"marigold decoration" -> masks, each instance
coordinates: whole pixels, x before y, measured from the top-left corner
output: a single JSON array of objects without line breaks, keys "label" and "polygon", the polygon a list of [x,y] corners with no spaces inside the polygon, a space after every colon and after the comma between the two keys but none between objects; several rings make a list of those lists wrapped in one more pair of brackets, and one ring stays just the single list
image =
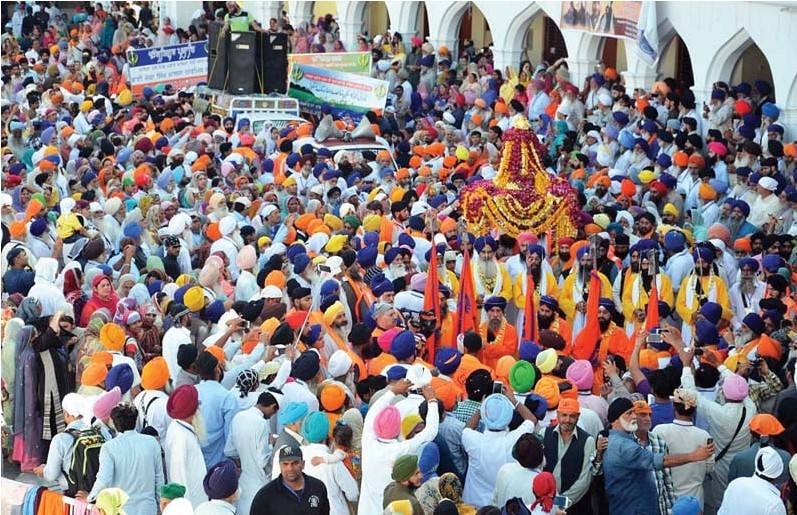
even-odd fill
[{"label": "marigold decoration", "polygon": [[481,180],[468,185],[461,191],[460,200],[469,231],[481,236],[494,228],[514,238],[523,232],[545,233],[549,231],[554,243],[560,238],[575,235],[579,209],[576,193],[565,179],[548,174],[542,163],[542,156],[548,151],[538,140],[526,118],[520,116],[503,135],[504,147],[497,175],[493,181]]}]

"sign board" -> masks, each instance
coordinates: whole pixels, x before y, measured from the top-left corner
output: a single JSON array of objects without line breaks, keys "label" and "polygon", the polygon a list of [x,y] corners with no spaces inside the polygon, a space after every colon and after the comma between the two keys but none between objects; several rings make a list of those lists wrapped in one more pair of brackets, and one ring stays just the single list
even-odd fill
[{"label": "sign board", "polygon": [[386,81],[344,72],[295,63],[289,69],[289,84],[288,95],[298,100],[302,111],[311,114],[320,115],[323,106],[328,106],[336,118],[348,116],[358,119],[369,110],[380,110],[384,109],[390,84]]},{"label": "sign board", "polygon": [[370,52],[344,52],[340,53],[321,53],[299,54],[289,54],[288,58],[289,64],[295,63],[366,76],[370,76],[372,61],[372,56]]},{"label": "sign board", "polygon": [[207,81],[208,50],[208,40],[197,42],[159,47],[154,47],[139,49],[128,49],[129,78],[132,93],[137,96],[141,95],[145,87],[154,87],[161,84],[168,84],[176,88],[183,88]]}]

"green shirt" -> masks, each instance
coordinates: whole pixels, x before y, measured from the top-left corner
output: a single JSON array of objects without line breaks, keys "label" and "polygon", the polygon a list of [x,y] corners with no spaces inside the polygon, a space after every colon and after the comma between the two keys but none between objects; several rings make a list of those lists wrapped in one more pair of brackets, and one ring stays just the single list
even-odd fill
[{"label": "green shirt", "polygon": [[229,23],[231,32],[246,32],[250,30],[250,25],[254,20],[252,15],[245,12],[241,12],[231,17],[229,13],[225,16],[225,22]]}]

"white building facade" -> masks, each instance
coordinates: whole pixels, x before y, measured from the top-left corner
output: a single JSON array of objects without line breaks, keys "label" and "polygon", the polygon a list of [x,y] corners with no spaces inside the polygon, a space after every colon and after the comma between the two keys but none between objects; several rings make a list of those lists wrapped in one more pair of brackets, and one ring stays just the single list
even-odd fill
[{"label": "white building facade", "polygon": [[[744,77],[770,78],[777,104],[781,111],[780,122],[787,127],[787,139],[797,139],[797,2],[724,2],[656,2],[660,54],[677,39],[688,51],[697,103],[709,98],[713,82],[739,82],[742,57],[746,68]],[[263,24],[285,10],[292,25],[310,22],[328,12],[336,16],[344,45],[351,48],[355,43],[357,34],[368,29],[370,19],[380,15],[379,24],[370,23],[371,28],[402,33],[405,43],[414,35],[425,36],[434,46],[445,45],[456,53],[464,23],[473,23],[473,32],[466,31],[477,43],[492,44],[496,69],[515,66],[530,55],[527,51],[530,44],[544,45],[541,37],[532,35],[532,27],[541,29],[543,21],[559,26],[562,3],[548,1],[538,2],[485,0],[472,2],[458,1],[392,1],[378,2],[356,1],[318,2],[305,1],[261,2],[246,0],[243,6]],[[617,48],[616,65],[630,91],[637,87],[649,88],[653,82],[669,75],[668,64],[672,60],[664,57],[653,68],[638,58],[635,41],[626,39],[607,43],[607,38],[575,30],[562,29],[558,41],[566,53],[572,81],[579,86],[605,55],[607,44]],[[197,1],[161,1],[161,15],[170,16],[177,27],[187,25],[193,12],[202,4]],[[758,58],[746,58],[754,46]]]}]

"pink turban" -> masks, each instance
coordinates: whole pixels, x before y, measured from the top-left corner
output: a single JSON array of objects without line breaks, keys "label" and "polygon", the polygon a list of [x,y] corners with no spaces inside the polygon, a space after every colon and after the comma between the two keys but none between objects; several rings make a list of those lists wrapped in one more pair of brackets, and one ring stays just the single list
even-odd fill
[{"label": "pink turban", "polygon": [[234,166],[231,162],[227,161],[228,162],[223,162],[221,166],[221,172],[222,176],[226,178],[228,174],[234,170]]},{"label": "pink turban", "polygon": [[245,245],[239,252],[236,258],[236,262],[239,268],[243,270],[250,270],[254,268],[257,261],[257,257],[253,246],[249,245]]},{"label": "pink turban", "polygon": [[588,390],[592,389],[594,376],[592,366],[588,360],[575,360],[568,368],[566,372],[566,378],[576,386],[580,390]]},{"label": "pink turban", "polygon": [[118,386],[104,393],[99,396],[93,406],[93,414],[97,419],[106,420],[110,417],[111,410],[118,405],[121,399],[122,394],[120,389]]},{"label": "pink turban", "polygon": [[715,223],[710,226],[707,233],[709,239],[718,239],[725,243],[726,247],[730,247],[731,243],[731,236],[730,232],[727,227],[719,223]]},{"label": "pink turban", "polygon": [[520,245],[536,245],[538,242],[538,237],[532,232],[524,232],[519,234],[517,240]]},{"label": "pink turban", "polygon": [[746,379],[736,374],[732,374],[725,378],[722,388],[726,400],[733,401],[742,401],[748,396],[748,385]]},{"label": "pink turban", "polygon": [[381,350],[386,353],[390,353],[391,345],[393,340],[398,334],[402,332],[402,329],[397,327],[391,329],[384,332],[377,338],[377,342]]},{"label": "pink turban", "polygon": [[383,439],[393,439],[397,438],[400,432],[401,420],[401,416],[399,410],[394,406],[390,405],[382,409],[376,417],[374,423],[374,427],[377,437]]}]

